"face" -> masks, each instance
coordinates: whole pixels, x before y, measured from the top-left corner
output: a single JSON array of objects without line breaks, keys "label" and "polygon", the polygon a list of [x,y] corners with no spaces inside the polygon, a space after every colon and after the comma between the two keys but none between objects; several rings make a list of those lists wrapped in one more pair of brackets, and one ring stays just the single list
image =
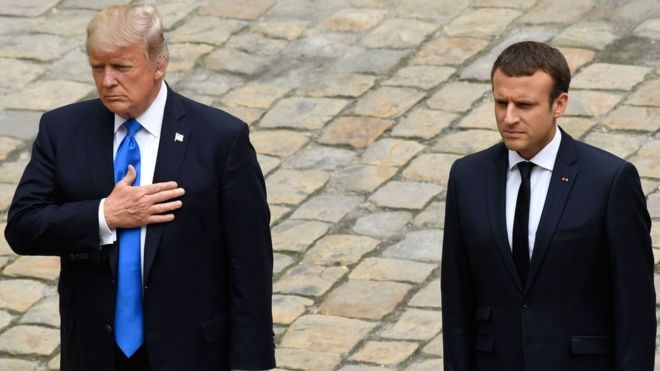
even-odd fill
[{"label": "face", "polygon": [[106,53],[98,51],[90,51],[88,57],[99,96],[103,104],[111,111],[126,119],[136,118],[146,111],[158,94],[167,65],[166,61],[154,66],[147,58],[143,50],[140,46],[127,47],[111,53]]},{"label": "face", "polygon": [[499,69],[494,72],[492,82],[495,105],[495,115],[499,131],[507,148],[517,152],[524,158],[528,160],[533,157],[553,139],[556,129],[556,120],[564,113],[569,95],[563,93],[550,104],[549,98],[553,85],[552,76],[538,69],[533,75],[513,77],[502,73]]}]

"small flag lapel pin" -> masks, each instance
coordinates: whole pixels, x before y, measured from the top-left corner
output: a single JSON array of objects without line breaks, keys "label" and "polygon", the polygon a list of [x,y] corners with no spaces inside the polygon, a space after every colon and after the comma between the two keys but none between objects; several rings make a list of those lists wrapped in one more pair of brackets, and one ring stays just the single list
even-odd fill
[{"label": "small flag lapel pin", "polygon": [[184,138],[184,135],[179,133],[175,133],[175,136],[174,141],[177,142],[183,142]]}]

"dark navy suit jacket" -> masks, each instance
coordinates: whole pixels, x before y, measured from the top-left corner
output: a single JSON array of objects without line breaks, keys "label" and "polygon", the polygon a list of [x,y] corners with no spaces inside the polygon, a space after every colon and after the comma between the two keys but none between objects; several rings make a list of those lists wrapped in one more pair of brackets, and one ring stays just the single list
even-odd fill
[{"label": "dark navy suit jacket", "polygon": [[[169,89],[153,182],[175,181],[187,191],[172,223],[148,225],[144,251],[144,299],[145,339],[152,371],[252,369],[269,369],[274,367],[271,303],[272,285],[272,250],[269,226],[269,215],[263,178],[248,136],[248,127],[235,117],[185,98]],[[5,235],[11,246],[18,254],[62,256],[59,286],[61,321],[61,362],[63,371],[114,370],[114,339],[113,332],[118,244],[99,247],[98,207],[101,198],[108,196],[113,188],[113,115],[98,99],[65,106],[43,115],[31,158],[18,187],[9,214]],[[175,133],[183,134],[183,141],[175,141]]]},{"label": "dark navy suit jacket", "polygon": [[650,220],[637,172],[633,165],[610,154],[575,140],[562,131],[562,138],[536,237],[527,284],[523,286],[517,275],[507,237],[505,218],[505,200],[508,153],[503,143],[456,161],[451,170],[447,194],[442,266],[442,300],[445,371],[648,371],[653,370],[656,326],[652,252],[650,236]]}]

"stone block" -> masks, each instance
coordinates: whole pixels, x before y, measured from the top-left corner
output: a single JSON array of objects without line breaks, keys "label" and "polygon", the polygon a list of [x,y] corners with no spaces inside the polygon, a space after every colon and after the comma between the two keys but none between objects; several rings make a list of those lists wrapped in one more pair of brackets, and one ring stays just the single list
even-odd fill
[{"label": "stone block", "polygon": [[394,176],[398,171],[396,167],[359,165],[354,165],[341,170],[332,176],[329,183],[330,187],[342,192],[350,192],[369,193]]},{"label": "stone block", "polygon": [[396,323],[386,328],[381,334],[382,337],[387,338],[410,340],[429,340],[439,333],[442,327],[442,317],[440,311],[433,311],[408,308],[401,316]]},{"label": "stone block", "polygon": [[560,32],[553,40],[553,44],[564,46],[581,47],[600,50],[617,38],[616,31],[611,24],[604,22],[583,22],[574,24]]},{"label": "stone block", "polygon": [[443,355],[443,342],[442,335],[438,335],[431,341],[422,349],[422,353],[429,355],[442,357]]},{"label": "stone block", "polygon": [[239,50],[233,49],[224,48],[217,49],[206,56],[203,61],[205,67],[213,71],[219,71],[251,77],[259,74],[265,71],[273,62],[272,58],[249,54]]},{"label": "stone block", "polygon": [[567,47],[559,47],[558,49],[564,56],[567,61],[572,76],[574,76],[579,69],[583,66],[593,61],[596,53],[592,50],[586,49]]},{"label": "stone block", "polygon": [[24,312],[34,304],[43,298],[47,290],[47,286],[37,281],[22,279],[7,279],[0,281],[0,308],[5,308],[20,312]]},{"label": "stone block", "polygon": [[344,168],[356,162],[356,156],[355,152],[345,149],[322,146],[310,146],[285,159],[283,167],[303,170],[307,169],[330,170],[335,170]]},{"label": "stone block", "polygon": [[571,90],[569,97],[569,102],[565,114],[571,116],[601,116],[606,114],[620,102],[623,97],[621,94],[610,92],[606,92],[583,90]]},{"label": "stone block", "polygon": [[440,193],[442,189],[439,185],[416,182],[391,181],[373,194],[368,200],[380,207],[387,208],[410,209],[421,209],[434,197]]},{"label": "stone block", "polygon": [[407,88],[383,87],[369,93],[357,103],[352,112],[357,115],[372,116],[384,118],[397,117],[404,113],[424,97],[424,93],[415,89]]},{"label": "stone block", "polygon": [[274,0],[215,0],[201,7],[198,12],[202,15],[209,15],[222,18],[231,18],[245,20],[254,20],[258,18],[262,15],[277,2]]},{"label": "stone block", "polygon": [[[403,172],[403,177],[410,180],[428,182],[433,182],[445,184],[448,182],[450,168],[454,161],[463,156],[448,154],[423,154],[415,159]],[[442,190],[438,186],[436,189],[438,193]]]},{"label": "stone block", "polygon": [[289,256],[284,254],[278,253],[274,253],[273,256],[274,263],[273,272],[274,274],[278,274],[285,270],[287,268],[292,264],[294,260]]},{"label": "stone block", "polygon": [[626,158],[638,150],[642,143],[647,139],[645,135],[641,135],[629,133],[594,131],[593,131],[585,137],[585,142],[594,146],[605,150],[622,158]]},{"label": "stone block", "polygon": [[309,141],[309,135],[289,130],[274,130],[270,131],[258,131],[250,133],[250,138],[258,154],[270,155],[281,157],[288,156],[297,151]]},{"label": "stone block", "polygon": [[334,66],[334,70],[341,73],[365,73],[381,75],[386,74],[393,70],[409,54],[410,50],[365,49],[360,47],[353,47],[348,49],[344,56],[339,59]]},{"label": "stone block", "polygon": [[305,370],[331,371],[341,362],[341,353],[335,352],[313,351],[304,349],[300,349],[277,347],[275,351],[278,365],[285,367],[296,369]]},{"label": "stone block", "polygon": [[272,231],[273,249],[279,251],[304,252],[308,247],[327,232],[329,228],[328,224],[316,221],[287,220],[274,227]]},{"label": "stone block", "polygon": [[352,116],[345,116],[336,119],[330,123],[318,140],[319,143],[326,144],[347,144],[355,148],[363,148],[369,145],[394,124],[393,120],[368,117]]},{"label": "stone block", "polygon": [[355,232],[369,236],[378,237],[388,237],[397,233],[411,220],[412,216],[409,212],[401,211],[397,211],[395,212],[376,212],[359,218],[353,228]]},{"label": "stone block", "polygon": [[0,9],[0,15],[22,17],[37,17],[45,14],[50,9],[54,7],[58,4],[59,0],[7,0],[3,1],[3,5]]},{"label": "stone block", "polygon": [[183,72],[187,72],[191,71],[201,56],[205,55],[211,52],[214,48],[209,45],[185,43],[174,43],[169,45],[168,44],[169,58],[168,73]]},{"label": "stone block", "polygon": [[314,304],[314,301],[303,297],[287,295],[273,295],[272,299],[273,313],[273,319],[274,323],[288,325],[305,312],[306,308]]},{"label": "stone block", "polygon": [[316,265],[304,264],[300,264],[289,269],[273,286],[274,293],[291,294],[297,294],[297,295],[318,297],[323,295],[340,279],[348,272],[348,268],[344,267],[324,267]]},{"label": "stone block", "polygon": [[305,96],[322,97],[356,97],[360,96],[372,87],[377,79],[373,76],[354,73],[331,73],[329,74],[321,74],[318,76],[313,76],[302,81],[298,90],[298,94]]},{"label": "stone block", "polygon": [[[244,32],[232,36],[223,47],[239,50],[251,55],[264,56],[278,56],[289,46],[289,42],[284,40],[266,37],[259,33],[249,32]],[[277,86],[283,88],[283,85]]]},{"label": "stone block", "polygon": [[393,312],[402,301],[407,293],[412,287],[407,284],[395,282],[381,282],[358,280],[350,280],[331,292],[319,308],[319,313],[344,317],[358,318],[374,320],[380,320],[385,316]]},{"label": "stone block", "polygon": [[444,227],[445,207],[445,202],[432,202],[425,210],[421,212],[415,217],[413,221],[413,225],[419,228],[434,228],[441,229]]},{"label": "stone block", "polygon": [[13,355],[35,355],[46,356],[51,354],[58,347],[60,338],[58,330],[43,327],[21,325],[10,328],[0,335],[0,351],[6,352]]},{"label": "stone block", "polygon": [[458,123],[457,127],[465,129],[487,129],[492,130],[497,128],[497,125],[494,113],[494,105],[493,100],[489,97],[484,99]]},{"label": "stone block", "polygon": [[29,85],[25,88],[8,95],[5,100],[5,108],[10,109],[46,111],[53,109],[63,105],[73,103],[89,96],[94,90],[94,85],[64,80],[52,80],[48,81],[40,81]]},{"label": "stone block", "polygon": [[0,137],[0,161],[5,160],[9,154],[18,149],[24,146],[24,142],[23,141],[8,137]]},{"label": "stone block", "polygon": [[382,21],[386,14],[386,11],[378,9],[351,9],[343,9],[338,11],[318,24],[318,29],[341,32],[365,32],[372,28]]},{"label": "stone block", "polygon": [[403,17],[409,17],[433,20],[437,23],[443,23],[452,18],[453,18],[462,12],[467,12],[466,8],[469,4],[469,1],[465,0],[444,1],[434,0],[401,0],[395,10],[397,15]]},{"label": "stone block", "polygon": [[443,235],[442,231],[436,230],[421,230],[419,231],[413,231],[406,234],[403,240],[387,248],[382,255],[386,257],[405,259],[427,261],[434,261],[438,262],[441,260]]},{"label": "stone block", "polygon": [[248,25],[246,22],[231,20],[221,20],[216,17],[208,16],[196,16],[191,18],[171,32],[169,36],[170,42],[175,43],[203,43],[207,44],[220,45],[227,41],[232,34],[237,32]]},{"label": "stone block", "polygon": [[422,65],[461,65],[467,60],[481,51],[488,45],[488,41],[476,38],[456,37],[442,37],[430,41],[424,45],[412,60],[411,64]]},{"label": "stone block", "polygon": [[434,151],[446,153],[455,153],[465,155],[473,153],[487,148],[501,141],[501,137],[498,131],[494,130],[487,130],[475,129],[473,130],[466,130],[453,132],[442,136],[436,143],[433,148]]},{"label": "stone block", "polygon": [[268,37],[288,40],[289,42],[297,39],[304,33],[305,29],[304,25],[287,22],[276,22],[266,21],[257,23],[253,26],[252,31]]},{"label": "stone block", "polygon": [[21,324],[45,325],[58,328],[60,327],[59,302],[58,296],[52,296],[46,298],[29,309],[20,320]]},{"label": "stone block", "polygon": [[522,18],[522,23],[541,24],[552,23],[569,24],[579,19],[580,17],[594,6],[594,0],[541,0],[535,7]]},{"label": "stone block", "polygon": [[238,87],[231,91],[222,98],[221,103],[230,106],[240,106],[267,109],[272,105],[272,103],[288,93],[290,89],[285,87],[275,85],[255,83]]},{"label": "stone block", "polygon": [[262,155],[258,154],[257,157],[258,162],[264,176],[268,174],[278,166],[279,166],[281,161],[277,158],[266,155]]},{"label": "stone block", "polygon": [[328,179],[328,173],[318,170],[293,170],[281,169],[268,177],[266,181],[269,202],[276,204],[297,204],[304,200],[308,196],[324,186]]},{"label": "stone block", "polygon": [[432,358],[428,359],[421,359],[411,364],[405,371],[434,371],[443,370],[443,360],[439,358]]},{"label": "stone block", "polygon": [[369,146],[362,156],[362,163],[381,166],[402,166],[418,153],[424,149],[424,145],[418,143],[414,141],[403,140],[386,138],[387,139],[382,139]]},{"label": "stone block", "polygon": [[411,112],[396,125],[392,131],[392,135],[407,138],[414,138],[429,139],[438,135],[456,119],[458,115],[440,111],[435,111],[421,108]]},{"label": "stone block", "polygon": [[595,120],[590,118],[572,117],[563,116],[559,120],[559,126],[575,139],[580,139],[594,127],[597,123]]},{"label": "stone block", "polygon": [[304,98],[295,97],[282,100],[264,116],[260,123],[260,128],[289,128],[313,130],[321,128],[344,108],[347,104],[347,100],[332,98]]},{"label": "stone block", "polygon": [[650,132],[654,132],[660,128],[660,108],[627,106],[623,105],[611,112],[603,122],[603,125],[608,128],[614,130],[629,130]]},{"label": "stone block", "polygon": [[638,106],[645,106],[660,107],[660,94],[657,92],[660,91],[660,79],[645,81],[634,93],[630,95],[626,101],[627,105]]},{"label": "stone block", "polygon": [[291,219],[308,219],[324,221],[334,223],[338,223],[343,217],[354,209],[362,202],[362,198],[357,196],[352,196],[332,195],[327,194],[314,197],[307,201],[302,205],[292,214]]},{"label": "stone block", "polygon": [[426,101],[427,106],[434,109],[452,112],[464,112],[470,109],[473,103],[482,97],[487,92],[491,90],[490,84],[474,83],[463,81],[454,81],[446,84]]},{"label": "stone block", "polygon": [[15,192],[16,186],[15,184],[10,184],[0,183],[0,213],[8,210],[11,204],[12,199]]},{"label": "stone block", "polygon": [[362,40],[362,45],[371,48],[403,49],[408,48],[417,47],[426,37],[437,29],[438,25],[417,20],[409,19],[394,18],[385,21],[365,36]]},{"label": "stone block", "polygon": [[12,277],[18,277],[37,278],[47,280],[54,280],[59,277],[60,269],[60,258],[56,256],[21,256],[2,271],[3,274]]},{"label": "stone block", "polygon": [[355,319],[349,319],[335,316],[317,315],[307,315],[298,318],[291,326],[285,335],[281,342],[281,346],[287,348],[298,348],[316,351],[322,351],[343,353],[349,351],[369,333],[377,324]]},{"label": "stone block", "polygon": [[464,13],[455,19],[444,28],[445,33],[449,36],[477,37],[484,38],[496,36],[503,33],[506,30],[507,26],[522,14],[519,10],[500,8],[479,8]]},{"label": "stone block", "polygon": [[316,242],[314,246],[308,250],[303,261],[305,263],[328,266],[337,265],[351,265],[356,263],[366,254],[372,251],[379,245],[380,241],[366,236],[348,235],[326,235]]},{"label": "stone block", "polygon": [[594,63],[584,68],[571,80],[571,86],[577,89],[593,89],[616,90],[624,90],[629,91],[637,84],[644,80],[645,75],[649,73],[652,69],[647,67],[601,63]]},{"label": "stone block", "polygon": [[349,276],[349,278],[357,280],[388,281],[395,281],[416,283],[420,283],[426,280],[431,273],[438,266],[435,264],[431,264],[416,262],[400,259],[392,259],[376,257],[368,257],[361,262],[353,271]]},{"label": "stone block", "polygon": [[422,307],[441,308],[441,296],[440,279],[434,279],[413,296],[408,304],[409,306],[418,307]]},{"label": "stone block", "polygon": [[455,68],[442,66],[425,66],[421,65],[417,66],[405,66],[397,71],[396,74],[389,79],[383,82],[382,85],[391,86],[413,87],[428,90],[444,82],[455,72]]},{"label": "stone block", "polygon": [[401,363],[413,354],[418,347],[418,344],[413,342],[379,341],[369,341],[359,350],[350,357],[350,360],[374,363],[381,365],[395,365]]}]

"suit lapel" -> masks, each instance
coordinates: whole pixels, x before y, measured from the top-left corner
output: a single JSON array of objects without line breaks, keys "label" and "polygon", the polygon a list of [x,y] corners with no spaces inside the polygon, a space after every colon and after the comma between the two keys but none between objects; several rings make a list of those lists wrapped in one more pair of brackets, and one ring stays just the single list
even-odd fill
[{"label": "suit lapel", "polygon": [[529,292],[539,271],[563,211],[566,202],[576,180],[578,172],[575,168],[571,167],[576,160],[575,141],[566,133],[562,129],[562,139],[555,163],[550,182],[548,191],[537,230],[525,293]]},{"label": "suit lapel", "polygon": [[[168,95],[164,113],[157,157],[153,180],[154,183],[177,180],[179,172],[190,138],[190,126],[185,118],[185,111],[180,96],[171,90],[168,85]],[[163,229],[166,224],[153,224],[148,226],[146,234],[144,257],[144,281],[146,282],[156,255]],[[175,140],[175,136],[180,139]]]},{"label": "suit lapel", "polygon": [[[94,191],[98,197],[105,197],[110,194],[114,186],[113,142],[114,134],[114,114],[99,103],[99,107],[95,115],[91,117],[85,128],[85,145],[87,157],[87,168],[89,169]],[[116,276],[116,271],[118,255],[118,250],[115,245],[110,249],[108,257],[113,276]]]},{"label": "suit lapel", "polygon": [[518,289],[522,292],[523,288],[515,267],[508,241],[506,229],[506,179],[508,159],[506,147],[501,143],[493,157],[493,162],[488,171],[487,177],[486,192],[489,218],[492,232],[496,242],[496,246],[502,260],[511,278]]}]

